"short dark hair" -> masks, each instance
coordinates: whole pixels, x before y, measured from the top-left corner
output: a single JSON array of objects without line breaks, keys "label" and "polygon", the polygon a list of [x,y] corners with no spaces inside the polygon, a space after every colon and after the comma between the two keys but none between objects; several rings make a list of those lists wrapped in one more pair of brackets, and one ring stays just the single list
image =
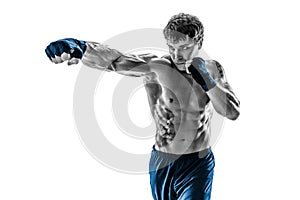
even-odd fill
[{"label": "short dark hair", "polygon": [[168,23],[164,29],[163,31],[165,39],[171,39],[175,41],[177,41],[181,39],[185,39],[186,35],[187,35],[196,42],[200,42],[200,48],[202,45],[204,33],[204,28],[202,24],[197,17],[192,15],[183,13],[179,13],[179,14],[172,16]]}]

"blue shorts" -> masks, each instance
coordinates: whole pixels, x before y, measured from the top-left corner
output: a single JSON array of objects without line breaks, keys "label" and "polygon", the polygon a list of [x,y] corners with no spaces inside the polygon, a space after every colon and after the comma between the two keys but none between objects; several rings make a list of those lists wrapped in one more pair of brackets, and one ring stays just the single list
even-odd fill
[{"label": "blue shorts", "polygon": [[152,195],[155,200],[209,200],[211,195],[213,177],[215,164],[214,160],[214,156],[210,148],[204,151],[187,154],[179,155],[166,153],[158,151],[153,147],[150,160],[149,166],[150,180]]}]

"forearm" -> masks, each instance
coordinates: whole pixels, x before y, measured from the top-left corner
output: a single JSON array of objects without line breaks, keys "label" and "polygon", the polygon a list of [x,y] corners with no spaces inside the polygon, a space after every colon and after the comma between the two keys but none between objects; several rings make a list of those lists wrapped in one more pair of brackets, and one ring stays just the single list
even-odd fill
[{"label": "forearm", "polygon": [[[191,68],[192,75],[206,93],[210,99],[212,103],[214,108],[218,113],[227,118],[233,120],[237,119],[239,115],[239,106],[240,102],[239,101],[233,92],[232,89],[227,81],[223,67],[216,61],[209,61],[205,62],[203,59],[195,57],[193,60]],[[208,72],[207,68],[211,69]]]},{"label": "forearm", "polygon": [[87,46],[85,53],[83,54],[82,61],[84,65],[94,68],[107,71],[115,71],[112,66],[112,63],[117,59],[122,56],[122,53],[114,49],[111,49],[104,45],[94,42],[86,42],[86,46]]},{"label": "forearm", "polygon": [[236,96],[228,89],[224,87],[220,84],[217,84],[215,87],[206,92],[206,93],[209,97],[216,111],[223,116],[229,119],[234,120],[238,118],[240,112],[239,111],[239,107],[240,103]]}]

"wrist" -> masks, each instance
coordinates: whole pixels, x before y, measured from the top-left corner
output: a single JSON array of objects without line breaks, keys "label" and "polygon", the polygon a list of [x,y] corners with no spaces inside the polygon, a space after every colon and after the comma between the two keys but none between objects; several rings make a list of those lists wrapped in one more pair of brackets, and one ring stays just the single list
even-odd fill
[{"label": "wrist", "polygon": [[76,44],[81,48],[83,54],[84,54],[87,48],[87,46],[86,41],[82,40],[77,40],[75,39]]},{"label": "wrist", "polygon": [[191,64],[190,71],[192,75],[196,82],[197,82],[201,85],[202,89],[206,92],[215,87],[216,85],[216,81],[215,81],[207,70],[205,65],[205,61],[201,58],[199,57],[195,57],[192,62]]},{"label": "wrist", "polygon": [[208,76],[204,76],[204,79],[205,85],[202,86],[202,89],[206,92],[207,92],[212,89],[217,85],[215,80],[209,75],[211,74],[206,75]]}]

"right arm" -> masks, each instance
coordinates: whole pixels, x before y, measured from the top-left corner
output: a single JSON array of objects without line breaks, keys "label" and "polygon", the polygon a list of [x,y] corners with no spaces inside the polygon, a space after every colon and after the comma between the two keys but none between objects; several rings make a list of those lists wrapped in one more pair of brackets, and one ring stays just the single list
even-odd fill
[{"label": "right arm", "polygon": [[114,49],[108,47],[99,43],[93,42],[87,42],[71,38],[66,38],[50,43],[45,50],[47,55],[52,62],[56,63],[61,63],[68,60],[68,64],[77,64],[81,58],[84,65],[101,70],[110,71],[114,71],[118,73],[130,76],[143,76],[147,75],[151,73],[150,68],[148,64],[152,59],[157,59],[157,56],[150,54],[135,55],[131,54],[124,54]]},{"label": "right arm", "polygon": [[104,45],[98,43],[92,42],[86,42],[87,47],[86,51],[83,56],[82,60],[83,64],[84,64],[90,67],[95,68],[102,70],[109,71],[114,71],[121,74],[132,76],[142,76],[150,73],[150,68],[147,64],[150,60],[157,57],[151,54],[144,54],[139,56],[131,54],[124,54],[114,49],[112,49]]}]

